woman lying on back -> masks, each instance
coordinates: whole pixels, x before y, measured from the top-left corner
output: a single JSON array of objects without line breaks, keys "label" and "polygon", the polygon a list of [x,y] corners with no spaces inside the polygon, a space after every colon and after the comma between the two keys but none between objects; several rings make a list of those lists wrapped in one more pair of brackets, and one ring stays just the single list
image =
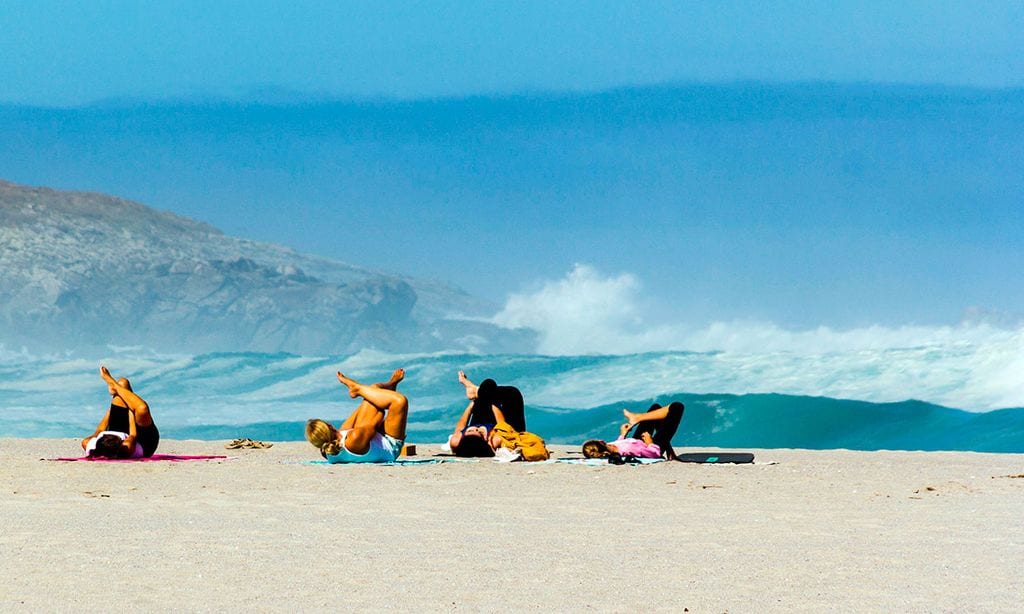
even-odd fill
[{"label": "woman lying on back", "polygon": [[586,458],[608,458],[614,454],[644,458],[661,458],[661,449],[653,440],[649,433],[643,433],[640,439],[625,437],[633,426],[628,423],[620,425],[620,434],[618,439],[608,442],[601,440],[589,440],[583,444],[582,451]]},{"label": "woman lying on back", "polygon": [[[657,458],[663,456],[668,460],[674,460],[676,455],[671,442],[680,424],[685,408],[682,402],[673,402],[666,406],[662,406],[656,403],[652,405],[646,413],[635,413],[624,409],[623,414],[627,421],[620,428],[619,439],[611,442],[600,440],[591,440],[584,443],[583,452],[587,458],[605,458],[614,454],[644,458]],[[637,427],[633,437],[626,437],[634,426]]]},{"label": "woman lying on back", "polygon": [[159,443],[159,432],[153,420],[148,404],[140,397],[133,392],[130,382],[125,378],[115,380],[105,366],[101,366],[100,375],[107,385],[111,398],[110,407],[98,425],[94,433],[81,441],[82,447],[89,456],[97,456],[109,458],[128,458],[149,457],[154,454]]},{"label": "woman lying on back", "polygon": [[320,450],[322,456],[330,463],[381,463],[394,462],[400,455],[406,435],[408,404],[407,398],[395,389],[404,376],[404,370],[398,368],[387,383],[364,385],[338,372],[336,377],[347,389],[352,398],[362,397],[363,401],[338,429],[326,421],[316,419],[308,420],[306,428],[306,438],[312,445]]},{"label": "woman lying on back", "polygon": [[498,423],[507,423],[517,434],[526,432],[525,410],[521,392],[513,386],[500,386],[492,379],[486,379],[478,386],[468,379],[464,371],[458,371],[458,380],[464,386],[466,395],[470,402],[460,417],[448,442],[454,454],[464,457],[492,457],[496,449],[502,445],[501,438],[492,432]]},{"label": "woman lying on back", "polygon": [[522,395],[517,388],[510,386],[498,386],[494,380],[488,379],[477,386],[471,382],[463,371],[458,371],[458,377],[465,389],[466,395],[470,402],[460,417],[449,440],[450,450],[458,457],[494,457],[499,449],[504,449],[527,461],[547,460],[550,455],[542,438],[525,430],[525,415]]}]

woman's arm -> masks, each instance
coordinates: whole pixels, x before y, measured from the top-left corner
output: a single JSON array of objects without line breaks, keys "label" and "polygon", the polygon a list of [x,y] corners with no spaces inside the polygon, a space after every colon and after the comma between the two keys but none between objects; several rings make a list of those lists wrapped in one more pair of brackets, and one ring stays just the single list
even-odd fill
[{"label": "woman's arm", "polygon": [[505,416],[499,407],[493,404],[491,407],[497,422],[506,422]]},{"label": "woman's arm", "polygon": [[462,435],[460,434],[467,426],[475,402],[470,402],[457,422],[454,430],[454,434]]},{"label": "woman's arm", "polygon": [[86,437],[81,441],[81,445],[84,450],[90,440],[106,430],[109,422],[110,413],[109,408],[99,423],[94,433]]},{"label": "woman's arm", "polygon": [[631,429],[633,425],[632,425],[627,422],[621,425],[620,428],[619,439],[625,438],[628,433]]},{"label": "woman's arm", "polygon": [[460,418],[457,422],[449,442],[452,447],[457,447],[461,441],[462,435],[462,431],[466,428],[474,405],[472,400],[467,406]]},{"label": "woman's arm", "polygon": [[650,458],[661,458],[661,447],[657,444],[652,441],[648,441],[649,437],[644,438],[644,442],[646,445],[646,452],[645,457]]}]

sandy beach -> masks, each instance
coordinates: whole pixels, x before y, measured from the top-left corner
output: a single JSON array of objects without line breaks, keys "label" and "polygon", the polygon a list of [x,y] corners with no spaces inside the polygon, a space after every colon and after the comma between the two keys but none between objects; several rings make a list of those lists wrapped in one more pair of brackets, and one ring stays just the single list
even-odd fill
[{"label": "sandy beach", "polygon": [[[268,450],[225,451],[222,442],[164,440],[160,452],[170,454],[229,454],[226,461],[139,463],[48,462],[39,459],[80,453],[73,440],[0,439],[2,534],[0,538],[0,610],[62,611],[118,608],[139,611],[401,610],[406,611],[631,611],[650,609],[675,612],[890,611],[1018,612],[1024,593],[1019,574],[1024,562],[1024,455],[953,453],[757,450],[754,465],[702,465],[666,463],[638,467],[478,462],[409,466],[327,466],[302,464],[316,455],[305,443],[280,443]],[[437,446],[419,444],[419,458],[437,451]],[[559,457],[574,449],[556,446]]]}]

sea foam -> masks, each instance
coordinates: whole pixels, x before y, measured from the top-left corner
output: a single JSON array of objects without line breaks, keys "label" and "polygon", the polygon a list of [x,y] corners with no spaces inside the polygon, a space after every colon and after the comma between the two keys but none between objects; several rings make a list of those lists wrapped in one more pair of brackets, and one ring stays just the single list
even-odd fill
[{"label": "sea foam", "polygon": [[[1024,406],[1024,389],[1014,374],[1020,372],[1024,333],[976,326],[936,331],[932,343],[918,346],[873,348],[852,343],[845,350],[814,353],[768,345],[766,351],[653,352],[621,355],[569,355],[388,354],[370,351],[334,356],[298,356],[289,354],[221,353],[164,356],[125,349],[100,357],[35,357],[9,352],[0,359],[0,436],[78,436],[93,429],[109,399],[97,366],[106,363],[117,376],[127,376],[152,407],[165,437],[217,438],[262,433],[270,439],[302,439],[301,422],[312,416],[340,420],[355,406],[335,378],[337,369],[365,381],[383,381],[395,367],[405,367],[408,376],[400,388],[411,398],[410,437],[422,441],[441,441],[467,402],[455,375],[460,368],[478,381],[488,377],[520,387],[526,399],[531,427],[553,442],[577,442],[585,437],[613,435],[623,407],[642,411],[652,401],[684,400],[689,408],[680,437],[693,444],[713,445],[1002,450],[1024,448],[1024,410],[993,411]],[[961,440],[950,440],[950,432],[962,434]]]}]

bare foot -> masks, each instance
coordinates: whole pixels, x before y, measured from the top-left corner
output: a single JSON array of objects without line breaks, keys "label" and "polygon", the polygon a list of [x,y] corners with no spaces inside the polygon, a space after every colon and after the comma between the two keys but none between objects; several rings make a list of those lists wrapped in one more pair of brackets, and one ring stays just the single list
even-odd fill
[{"label": "bare foot", "polygon": [[638,418],[639,414],[634,413],[627,410],[623,408],[623,414],[627,421],[630,426],[631,427],[639,422]]},{"label": "bare foot", "polygon": [[478,393],[478,387],[467,378],[464,372],[460,370],[458,373],[459,382],[466,388],[466,395],[469,400],[476,400]]},{"label": "bare foot", "polygon": [[405,379],[406,379],[406,370],[400,367],[395,369],[390,379],[386,382],[380,382],[372,386],[375,388],[379,388],[383,390],[398,390],[398,383]]},{"label": "bare foot", "polygon": [[404,380],[405,374],[405,370],[402,368],[398,368],[393,373],[388,381],[383,383],[375,384],[376,387],[391,390],[396,390],[399,383]]},{"label": "bare foot", "polygon": [[100,372],[101,378],[105,381],[112,384],[114,381],[109,371],[105,366],[100,366]]},{"label": "bare foot", "polygon": [[359,395],[357,389],[358,385],[359,386],[358,382],[347,377],[339,371],[338,371],[336,375],[340,383],[347,387],[349,394],[351,398],[355,398]]}]

